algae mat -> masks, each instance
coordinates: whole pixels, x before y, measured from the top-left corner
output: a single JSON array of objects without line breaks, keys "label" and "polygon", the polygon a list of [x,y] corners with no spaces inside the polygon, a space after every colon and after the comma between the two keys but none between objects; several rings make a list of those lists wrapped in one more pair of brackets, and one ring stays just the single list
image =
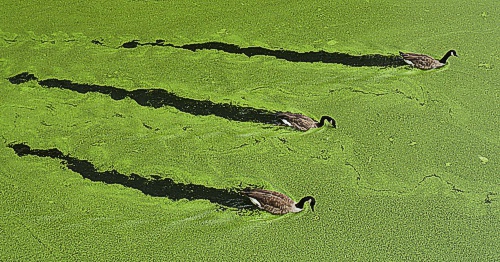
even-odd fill
[{"label": "algae mat", "polygon": [[[498,135],[499,112],[498,49],[500,7],[497,2],[441,1],[352,1],[348,4],[330,1],[300,2],[194,1],[44,1],[43,5],[11,0],[3,4],[0,20],[0,133],[2,143],[0,165],[0,260],[5,261],[332,261],[500,261],[499,163],[500,141]],[[220,196],[235,197],[234,188],[256,185],[286,193],[295,199],[308,195],[316,196],[316,209],[279,217],[254,210],[242,202],[225,202]],[[298,112],[317,118],[329,114],[337,120],[337,128],[325,127],[302,133],[255,118],[238,118],[238,112]],[[420,52],[439,57],[451,48],[457,50],[459,58],[452,57],[445,69],[421,71],[398,65],[394,57],[399,51]],[[374,64],[351,65],[323,59],[340,54],[352,57],[385,58],[395,62],[390,67]],[[177,103],[153,107],[160,97],[149,96],[146,103],[130,94],[175,94]],[[192,45],[221,43],[224,48],[189,50]],[[323,56],[321,62],[292,61],[307,54]],[[187,101],[207,106],[208,114],[181,105]],[[220,194],[218,199],[196,194],[199,187]],[[13,77],[25,72],[33,75],[31,80],[14,83]],[[181,197],[173,197],[165,182],[176,185]],[[238,110],[229,118],[233,111],[213,113],[215,106]],[[259,55],[238,54],[238,50],[257,50]],[[161,187],[163,194],[152,194],[151,187]],[[98,92],[82,92],[88,85]],[[290,54],[287,60],[272,54]],[[60,85],[49,89],[48,82]]]}]

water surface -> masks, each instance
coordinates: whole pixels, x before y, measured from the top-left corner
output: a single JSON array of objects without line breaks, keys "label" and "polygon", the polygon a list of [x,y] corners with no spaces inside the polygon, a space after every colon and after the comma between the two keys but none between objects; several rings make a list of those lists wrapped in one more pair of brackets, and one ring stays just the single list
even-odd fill
[{"label": "water surface", "polygon": [[[25,1],[10,1],[2,7],[4,15],[0,17],[0,130],[0,210],[1,260],[40,260],[47,261],[90,260],[143,261],[230,260],[252,261],[281,260],[324,261],[338,260],[423,261],[499,261],[499,138],[498,30],[499,4],[495,2],[445,1],[370,1],[295,3],[233,1],[229,2],[177,1],[63,2],[53,0],[38,4]],[[62,154],[87,163],[98,173],[114,172],[132,179],[152,178],[184,185],[197,185],[223,192],[239,186],[254,185],[283,192],[296,199],[312,194],[318,200],[315,210],[278,217],[266,213],[225,208],[209,200],[152,196],[127,185],[87,179],[56,158],[17,154],[9,145],[22,144],[38,150],[57,149]],[[115,99],[101,92],[80,93],[67,89],[43,87],[37,80],[14,85],[7,79],[26,71],[41,80],[54,79],[95,86],[118,88],[126,94],[156,90],[208,104],[260,109],[266,112],[292,111],[318,119],[325,114],[337,119],[338,129],[327,127],[303,133],[257,121],[240,121],[211,114],[196,115],[172,106],[155,107],[139,105],[133,98]],[[421,71],[402,66],[356,66],[339,63],[292,61],[264,53],[252,56],[215,49],[190,50],[176,47],[213,42],[261,50],[284,50],[297,54],[347,54],[353,56],[379,55],[393,58],[399,51],[418,52],[440,57],[449,49],[457,50],[459,58],[452,57],[445,69]],[[153,43],[160,39],[173,46],[140,45],[135,48],[119,48],[126,42]]]}]

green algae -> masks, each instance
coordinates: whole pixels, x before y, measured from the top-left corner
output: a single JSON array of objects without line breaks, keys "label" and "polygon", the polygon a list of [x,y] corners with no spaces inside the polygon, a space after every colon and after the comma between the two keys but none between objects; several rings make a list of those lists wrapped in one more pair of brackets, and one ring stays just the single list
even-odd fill
[{"label": "green algae", "polygon": [[[498,261],[499,182],[498,97],[497,65],[498,3],[434,2],[355,1],[345,4],[324,1],[312,4],[226,2],[207,4],[197,1],[173,3],[165,1],[135,1],[61,4],[55,1],[40,6],[26,2],[11,1],[0,19],[0,103],[2,151],[0,173],[0,209],[2,216],[0,253],[3,260],[217,260],[309,260],[465,260]],[[91,182],[64,168],[55,160],[32,157],[18,158],[6,145],[12,142],[24,142],[35,148],[54,148],[91,162],[101,171],[116,169],[122,174],[159,175],[183,183],[193,183],[222,189],[253,183],[284,192],[295,199],[312,194],[318,200],[316,211],[277,217],[262,212],[242,215],[230,210],[222,211],[208,201],[172,201],[166,198],[154,198],[122,186]],[[15,86],[4,79],[27,70],[42,78],[70,79],[75,82],[116,86],[129,90],[140,88],[163,88],[184,97],[282,111],[302,112],[317,119],[326,114],[337,119],[338,129],[324,128],[304,133],[262,124],[235,122],[213,116],[193,116],[172,108],[148,109],[129,99],[114,101],[101,94],[77,94],[68,90],[45,89],[32,82]],[[395,54],[399,51],[417,51],[438,57],[453,47],[460,55],[442,70],[424,72],[403,68],[357,68],[321,63],[293,63],[269,57],[249,57],[208,50],[196,52],[152,47],[120,50],[119,45],[135,39],[153,41],[160,38],[177,45],[213,41],[303,52],[319,50],[357,54]],[[101,39],[105,47],[90,43]]]}]

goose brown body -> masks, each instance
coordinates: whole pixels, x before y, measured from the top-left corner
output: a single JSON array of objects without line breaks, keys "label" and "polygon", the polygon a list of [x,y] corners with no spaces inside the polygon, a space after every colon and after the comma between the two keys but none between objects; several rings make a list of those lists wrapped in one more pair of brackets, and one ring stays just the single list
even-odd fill
[{"label": "goose brown body", "polygon": [[282,215],[288,213],[294,213],[299,212],[303,210],[303,206],[305,202],[310,201],[312,210],[314,210],[315,200],[314,198],[309,196],[304,198],[298,203],[294,201],[289,197],[281,193],[273,191],[262,189],[249,189],[241,192],[242,194],[247,196],[257,207],[261,209],[277,215]]},{"label": "goose brown body", "polygon": [[325,120],[331,123],[333,127],[337,127],[336,126],[335,120],[328,116],[323,116],[319,122],[318,122],[307,116],[301,114],[286,112],[281,112],[276,115],[281,121],[285,125],[289,126],[295,129],[302,131],[306,131],[312,128],[323,127]]},{"label": "goose brown body", "polygon": [[454,50],[450,50],[445,54],[443,58],[439,60],[435,59],[430,56],[423,54],[410,53],[406,53],[400,52],[400,54],[404,61],[408,64],[413,66],[417,68],[426,70],[431,69],[443,67],[446,63],[447,59],[451,56],[457,56],[456,51]]}]

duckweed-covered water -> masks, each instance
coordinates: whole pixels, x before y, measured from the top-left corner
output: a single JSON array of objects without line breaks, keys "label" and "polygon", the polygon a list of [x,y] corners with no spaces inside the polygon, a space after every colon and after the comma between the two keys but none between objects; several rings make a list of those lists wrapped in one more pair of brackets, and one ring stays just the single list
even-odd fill
[{"label": "duckweed-covered water", "polygon": [[[0,19],[0,178],[0,261],[351,261],[500,261],[499,217],[500,168],[498,54],[499,4],[494,1],[405,1],[296,2],[242,1],[46,1],[40,4],[12,0],[3,4]],[[249,209],[222,206],[208,200],[179,200],[147,194],[125,183],[112,183],[83,176],[61,158],[39,156],[35,154],[17,155],[12,146],[23,144],[37,150],[57,149],[66,156],[89,163],[88,169],[99,174],[117,174],[154,181],[168,178],[176,183],[218,189],[225,193],[250,184],[285,193],[297,200],[311,194],[318,201],[314,212],[307,206],[303,213],[277,216]],[[155,107],[143,105],[129,97],[118,100],[99,92],[81,93],[62,88],[47,88],[35,81],[14,84],[8,79],[26,71],[41,79],[69,80],[73,83],[119,88],[126,91],[162,89],[183,98],[275,112],[289,111],[317,118],[328,114],[337,120],[337,128],[326,127],[303,133],[265,123],[240,121],[215,115],[196,115],[171,106]],[[214,49],[192,50],[171,47],[212,42],[301,53],[316,52],[392,56],[400,51],[424,53],[439,58],[450,49],[456,49],[459,57],[452,57],[445,68],[423,72],[403,66],[349,66],[345,64],[296,62],[265,55],[248,56]],[[153,43],[160,39],[173,46],[141,45],[131,49],[122,46],[128,42]]]}]

